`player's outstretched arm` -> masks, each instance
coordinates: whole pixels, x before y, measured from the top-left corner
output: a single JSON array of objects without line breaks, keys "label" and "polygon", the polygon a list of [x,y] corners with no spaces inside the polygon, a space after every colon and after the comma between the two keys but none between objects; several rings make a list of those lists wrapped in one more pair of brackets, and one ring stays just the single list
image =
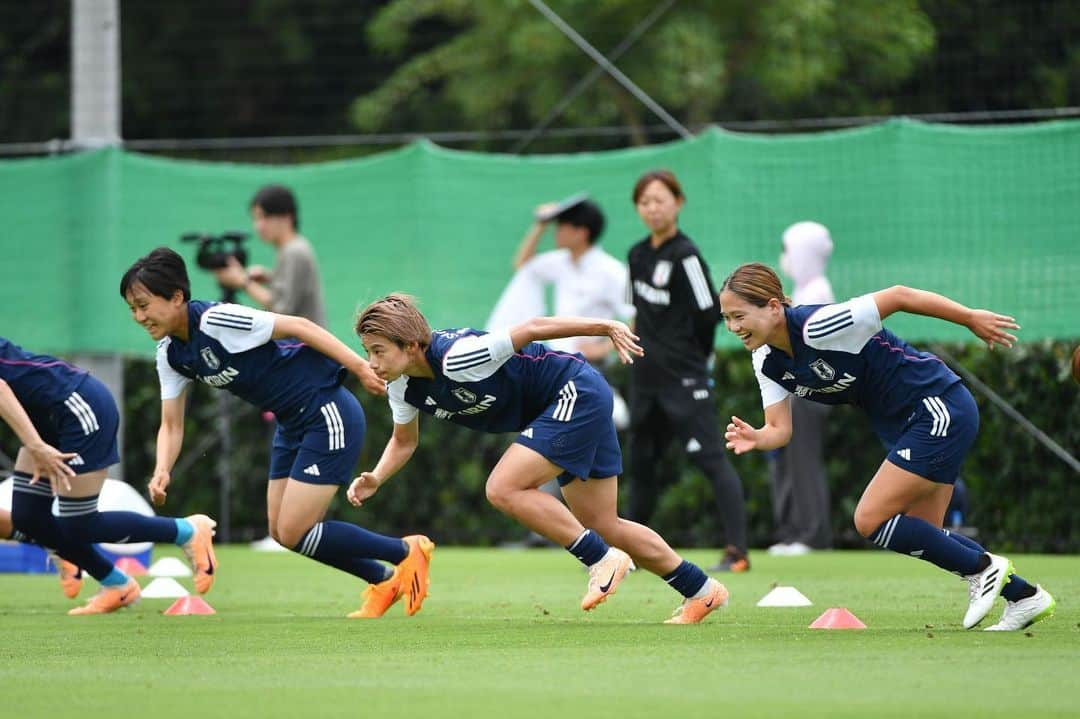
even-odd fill
[{"label": "player's outstretched arm", "polygon": [[153,504],[159,506],[165,503],[167,495],[167,488],[171,480],[171,470],[177,460],[182,446],[184,434],[184,421],[187,389],[186,388],[176,397],[162,400],[161,421],[157,437],[155,466],[152,477],[148,484],[148,492]]},{"label": "player's outstretched arm", "polygon": [[274,339],[294,337],[342,365],[360,380],[366,391],[373,395],[382,396],[386,394],[385,382],[379,378],[370,367],[368,362],[328,331],[308,319],[301,317],[272,313],[274,318],[274,329],[272,335]]},{"label": "player's outstretched arm", "polygon": [[358,507],[366,500],[376,493],[382,484],[407,464],[418,445],[419,440],[418,417],[414,417],[408,424],[395,424],[393,432],[375,468],[369,472],[365,472],[354,479],[347,491],[346,496],[350,503]]},{"label": "player's outstretched arm", "polygon": [[898,311],[938,318],[966,327],[992,350],[996,344],[1010,348],[1018,339],[1006,330],[1021,328],[1014,318],[987,310],[969,308],[951,299],[936,293],[897,285],[873,294],[881,320]]},{"label": "player's outstretched arm", "polygon": [[785,446],[790,440],[792,432],[791,403],[790,397],[765,408],[765,424],[760,428],[755,428],[740,418],[733,416],[725,431],[726,447],[738,455],[754,450],[770,450]]},{"label": "player's outstretched arm", "polygon": [[510,328],[511,341],[515,350],[521,349],[530,342],[584,336],[608,337],[612,342],[621,360],[625,363],[632,364],[635,356],[639,357],[644,355],[644,351],[637,343],[638,338],[626,324],[615,320],[575,317],[539,317],[521,323]]}]

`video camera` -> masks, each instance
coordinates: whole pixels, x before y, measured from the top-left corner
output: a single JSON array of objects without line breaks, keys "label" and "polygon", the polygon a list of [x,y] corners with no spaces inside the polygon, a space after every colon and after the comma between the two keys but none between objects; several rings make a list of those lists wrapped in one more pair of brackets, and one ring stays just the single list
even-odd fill
[{"label": "video camera", "polygon": [[235,231],[229,231],[217,236],[205,233],[186,233],[180,238],[184,242],[199,242],[196,259],[198,266],[207,270],[221,269],[227,266],[229,257],[235,258],[242,266],[246,266],[248,256],[243,244],[248,238],[248,233]]},{"label": "video camera", "polygon": [[[199,267],[209,271],[221,269],[227,266],[229,258],[234,258],[242,266],[246,266],[249,254],[243,244],[249,237],[248,233],[236,231],[229,231],[216,235],[198,232],[186,233],[180,237],[182,242],[198,242],[196,261]],[[234,302],[236,291],[228,288],[222,287],[222,300],[226,302]]]}]

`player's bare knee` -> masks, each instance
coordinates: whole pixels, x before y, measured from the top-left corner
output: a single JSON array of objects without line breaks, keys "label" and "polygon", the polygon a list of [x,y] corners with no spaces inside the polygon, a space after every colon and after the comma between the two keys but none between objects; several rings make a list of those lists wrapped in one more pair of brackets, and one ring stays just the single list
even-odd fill
[{"label": "player's bare knee", "polygon": [[501,511],[508,512],[509,508],[511,507],[514,493],[512,489],[501,483],[489,480],[485,487],[486,498],[492,505]]},{"label": "player's bare knee", "polygon": [[853,517],[853,522],[856,529],[859,534],[864,537],[868,537],[873,534],[887,517],[882,517],[880,512],[864,506],[860,504],[856,508]]},{"label": "player's bare knee", "polygon": [[277,528],[277,536],[275,536],[275,540],[285,547],[294,548],[298,545],[310,529],[310,526],[303,526],[296,524],[282,523]]}]

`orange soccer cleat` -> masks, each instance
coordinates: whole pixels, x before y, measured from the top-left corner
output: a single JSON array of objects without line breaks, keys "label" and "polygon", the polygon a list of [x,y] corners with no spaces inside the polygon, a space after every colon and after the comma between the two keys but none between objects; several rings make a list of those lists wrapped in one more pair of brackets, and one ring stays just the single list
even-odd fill
[{"label": "orange soccer cleat", "polygon": [[597,562],[589,567],[589,581],[587,591],[581,602],[581,608],[586,611],[591,610],[607,599],[607,597],[615,593],[618,586],[632,567],[633,563],[629,555],[617,548],[611,546],[607,553]]},{"label": "orange soccer cleat", "polygon": [[215,580],[218,567],[213,546],[213,537],[215,533],[216,522],[206,515],[198,514],[186,518],[194,527],[195,531],[192,537],[181,548],[192,566],[194,586],[199,594],[205,594],[210,590]]},{"label": "orange soccer cleat", "polygon": [[427,537],[423,535],[411,535],[403,538],[409,547],[409,552],[405,559],[398,565],[397,571],[400,575],[401,590],[406,598],[405,608],[407,616],[412,616],[419,612],[428,593],[429,581],[429,567],[435,544]]},{"label": "orange soccer cleat", "polygon": [[395,567],[391,577],[377,584],[369,584],[362,593],[362,606],[356,611],[349,613],[346,617],[351,619],[362,618],[379,618],[394,604],[403,597],[400,569]]},{"label": "orange soccer cleat", "polygon": [[126,585],[115,587],[104,587],[83,606],[72,609],[67,613],[73,616],[102,614],[109,613],[138,602],[141,596],[141,590],[137,581],[130,577]]},{"label": "orange soccer cleat", "polygon": [[49,556],[50,560],[56,569],[61,587],[64,594],[67,598],[72,599],[76,598],[81,590],[83,582],[83,574],[81,569],[76,565],[64,559],[54,552],[50,551]]},{"label": "orange soccer cleat", "polygon": [[725,586],[714,579],[708,578],[706,586],[707,591],[705,595],[699,598],[686,598],[673,614],[673,616],[665,621],[666,624],[698,624],[710,613],[720,607],[724,606],[728,603],[729,593]]}]

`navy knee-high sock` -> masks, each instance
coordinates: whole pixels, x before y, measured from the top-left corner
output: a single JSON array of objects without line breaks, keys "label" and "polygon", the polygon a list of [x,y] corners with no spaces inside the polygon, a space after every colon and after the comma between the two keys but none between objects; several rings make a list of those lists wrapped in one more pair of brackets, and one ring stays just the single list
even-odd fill
[{"label": "navy knee-high sock", "polygon": [[587,528],[577,539],[565,548],[572,554],[584,565],[588,567],[601,560],[609,550],[609,546],[598,533]]},{"label": "navy knee-high sock", "polygon": [[898,553],[911,555],[929,562],[948,571],[964,575],[970,575],[978,572],[984,562],[983,553],[955,540],[953,536],[947,535],[938,528],[922,519],[901,514],[897,514],[884,522],[869,537],[875,544]]},{"label": "navy knee-high sock", "polygon": [[136,542],[177,543],[181,535],[180,524],[188,524],[186,520],[179,520],[167,517],[148,516],[128,511],[98,511],[98,495],[83,497],[59,497],[59,525],[73,541],[90,542]]},{"label": "navy knee-high sock", "polygon": [[[1007,582],[1004,586],[1001,593],[1006,599],[1013,602],[1033,596],[1038,590],[1018,574],[1010,574]],[[987,552],[982,546],[967,536],[947,530],[942,530],[947,536],[981,553]]]},{"label": "navy knee-high sock", "polygon": [[31,475],[21,472],[15,472],[12,500],[12,521],[16,529],[26,535],[36,543],[55,551],[66,560],[75,564],[99,581],[105,580],[114,570],[113,564],[90,543],[72,541],[65,534],[51,511],[53,496],[49,481],[45,478],[34,484],[30,484]]},{"label": "navy knee-high sock", "polygon": [[705,585],[708,580],[707,575],[695,564],[684,559],[677,568],[668,574],[662,577],[669,585],[685,597],[691,597],[698,593]]},{"label": "navy knee-high sock", "polygon": [[351,524],[339,521],[324,521],[313,526],[292,550],[323,563],[359,577],[372,584],[381,582],[389,578],[392,570],[376,559],[398,564],[409,554],[408,546],[402,539],[381,535]]}]

